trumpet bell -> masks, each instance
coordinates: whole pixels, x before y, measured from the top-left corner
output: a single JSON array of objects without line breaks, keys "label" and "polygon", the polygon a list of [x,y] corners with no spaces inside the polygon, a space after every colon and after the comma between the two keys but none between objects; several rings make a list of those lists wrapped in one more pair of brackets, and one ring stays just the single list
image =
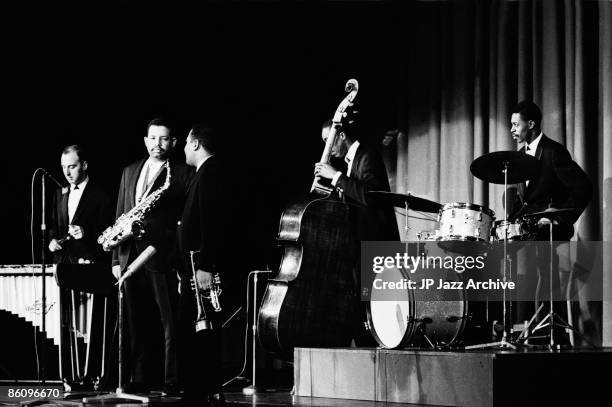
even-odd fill
[{"label": "trumpet bell", "polygon": [[211,321],[207,319],[203,318],[199,319],[195,322],[195,329],[196,333],[205,330],[211,330],[213,329],[213,325]]}]

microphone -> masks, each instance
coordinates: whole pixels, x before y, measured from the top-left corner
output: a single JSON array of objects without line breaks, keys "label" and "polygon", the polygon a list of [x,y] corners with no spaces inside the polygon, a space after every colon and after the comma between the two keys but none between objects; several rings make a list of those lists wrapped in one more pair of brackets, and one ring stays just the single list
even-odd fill
[{"label": "microphone", "polygon": [[48,171],[43,168],[39,168],[38,170],[42,171],[44,175],[51,179],[54,182],[61,188],[64,186]]},{"label": "microphone", "polygon": [[120,287],[122,283],[129,277],[141,268],[157,251],[156,247],[149,245],[132,263],[128,265],[124,274],[120,278],[117,283]]},{"label": "microphone", "polygon": [[65,236],[59,239],[57,239],[57,242],[60,244],[62,244],[71,239],[73,237],[69,234],[66,234]]}]

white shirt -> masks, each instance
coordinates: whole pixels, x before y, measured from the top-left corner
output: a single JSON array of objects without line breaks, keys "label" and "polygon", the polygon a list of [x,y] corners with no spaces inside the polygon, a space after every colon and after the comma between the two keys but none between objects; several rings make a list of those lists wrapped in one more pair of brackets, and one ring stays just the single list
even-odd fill
[{"label": "white shirt", "polygon": [[[347,152],[344,159],[348,165],[347,170],[347,177],[350,177],[352,166],[356,152],[360,144],[359,141],[355,141],[350,147]],[[332,180],[332,185],[335,186],[339,178],[342,174],[339,170],[334,176]]]},{"label": "white shirt", "polygon": [[76,185],[74,184],[70,184],[70,190],[68,200],[68,216],[69,224],[71,224],[75,213],[81,198],[84,190],[88,182],[88,175],[82,182]]},{"label": "white shirt", "polygon": [[[142,168],[136,187],[136,202],[139,202],[142,198],[146,196],[152,185],[157,177],[161,171],[162,165],[164,167],[165,161],[160,162],[154,161],[150,158],[145,162]],[[147,181],[145,186],[145,176]]]},{"label": "white shirt", "polygon": [[529,144],[525,146],[526,148],[526,154],[528,154],[535,158],[537,147],[542,137],[543,133],[541,131],[540,134]]},{"label": "white shirt", "polygon": [[[537,147],[542,137],[543,133],[541,131],[540,134],[529,144],[525,146],[525,153],[533,157],[535,157],[536,151],[537,151]],[[530,181],[528,180],[527,179],[526,184],[528,186]]]}]

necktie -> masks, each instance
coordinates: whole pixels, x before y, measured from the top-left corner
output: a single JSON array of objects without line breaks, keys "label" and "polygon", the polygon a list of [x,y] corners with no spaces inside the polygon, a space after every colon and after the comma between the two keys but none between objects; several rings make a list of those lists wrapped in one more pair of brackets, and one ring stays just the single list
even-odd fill
[{"label": "necktie", "polygon": [[68,212],[69,222],[72,222],[72,220],[76,211],[76,205],[77,207],[75,191],[79,190],[79,189],[78,185],[75,185],[68,197]]}]

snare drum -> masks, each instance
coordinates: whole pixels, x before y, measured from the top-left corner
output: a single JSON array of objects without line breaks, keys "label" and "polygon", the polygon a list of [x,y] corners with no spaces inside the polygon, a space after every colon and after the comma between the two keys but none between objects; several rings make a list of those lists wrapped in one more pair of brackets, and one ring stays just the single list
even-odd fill
[{"label": "snare drum", "polygon": [[491,229],[495,218],[493,211],[483,206],[469,203],[459,203],[455,202],[445,204],[440,210],[439,216],[440,228],[440,236],[439,240],[455,240],[478,241],[490,242]]},{"label": "snare drum", "polygon": [[[531,230],[530,226],[527,222],[520,220],[512,222],[508,222],[501,220],[494,222],[494,238],[498,241],[503,241],[507,238],[508,241],[516,241],[527,240],[531,234]],[[507,225],[507,229],[506,236],[504,236],[504,225]]]},{"label": "snare drum", "polygon": [[438,239],[440,235],[439,234],[439,230],[431,230],[427,231],[422,231],[417,233],[416,236],[418,241],[434,241]]}]

